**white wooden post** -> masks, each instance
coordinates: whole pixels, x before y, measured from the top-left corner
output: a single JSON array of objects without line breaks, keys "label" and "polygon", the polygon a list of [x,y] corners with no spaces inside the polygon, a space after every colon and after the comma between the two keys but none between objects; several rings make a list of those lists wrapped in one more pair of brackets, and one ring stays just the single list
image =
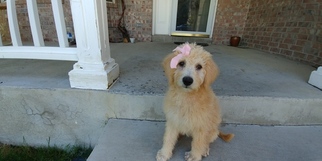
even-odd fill
[{"label": "white wooden post", "polygon": [[76,39],[78,54],[78,62],[73,65],[73,70],[69,72],[69,76],[71,87],[76,88],[105,90],[118,78],[119,74],[119,66],[115,62],[110,56],[110,51],[108,35],[107,16],[106,6],[106,2],[101,0],[70,0]]},{"label": "white wooden post", "polygon": [[0,46],[3,46],[2,40],[2,36],[0,31]]},{"label": "white wooden post", "polygon": [[62,47],[68,47],[69,45],[67,38],[67,35],[65,22],[63,9],[62,4],[62,0],[51,0],[52,4],[52,6],[54,13],[54,17],[57,34],[59,42],[59,46]]},{"label": "white wooden post", "polygon": [[309,79],[308,83],[322,90],[322,66],[318,67],[316,71],[312,71]]},{"label": "white wooden post", "polygon": [[42,33],[42,31],[39,18],[37,3],[37,1],[33,0],[27,0],[28,15],[29,17],[30,24],[33,40],[34,46],[44,46],[44,41]]},{"label": "white wooden post", "polygon": [[10,32],[11,37],[13,46],[22,46],[21,36],[20,35],[19,26],[17,18],[16,8],[15,4],[15,0],[7,0],[7,10],[8,20]]}]

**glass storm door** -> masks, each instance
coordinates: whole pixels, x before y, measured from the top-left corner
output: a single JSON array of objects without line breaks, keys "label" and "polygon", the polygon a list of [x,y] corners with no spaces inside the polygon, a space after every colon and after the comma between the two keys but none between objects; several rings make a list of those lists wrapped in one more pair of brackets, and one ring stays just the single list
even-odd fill
[{"label": "glass storm door", "polygon": [[210,37],[210,33],[211,34],[214,21],[215,0],[173,0],[173,10],[171,30],[171,35],[174,36],[182,36],[203,37]]}]

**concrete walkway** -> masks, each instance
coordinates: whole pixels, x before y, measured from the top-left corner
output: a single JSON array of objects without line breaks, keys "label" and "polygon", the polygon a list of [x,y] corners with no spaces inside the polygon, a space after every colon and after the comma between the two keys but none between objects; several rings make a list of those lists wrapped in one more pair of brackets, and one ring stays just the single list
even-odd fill
[{"label": "concrete walkway", "polygon": [[[322,126],[268,126],[246,125],[236,125],[230,124],[222,127],[221,130],[228,133],[234,133],[235,137],[230,143],[226,143],[219,139],[211,144],[210,155],[202,161],[322,161]],[[161,147],[164,130],[164,122],[135,121],[131,120],[120,120],[110,119],[105,129],[104,133],[99,140],[100,141],[87,161],[153,161],[157,152]],[[191,138],[181,138],[174,149],[173,156],[169,161],[184,161],[184,152],[190,150]]]},{"label": "concrete walkway", "polygon": [[[112,56],[120,66],[120,79],[107,91],[71,89],[69,83],[68,74],[75,62],[34,60],[6,59],[0,59],[0,142],[20,145],[25,137],[30,145],[47,145],[47,139],[51,137],[51,143],[56,145],[81,144],[96,145],[108,118],[116,118],[146,120],[165,120],[162,108],[163,97],[167,87],[167,82],[160,64],[163,58],[178,45],[171,43],[162,43],[148,42],[150,43],[118,44],[111,44],[111,52]],[[224,123],[270,125],[322,125],[322,91],[308,84],[307,81],[314,68],[308,65],[286,59],[282,57],[262,52],[256,50],[216,45],[205,47],[213,56],[221,71],[217,81],[213,84],[214,90],[219,99]]]}]

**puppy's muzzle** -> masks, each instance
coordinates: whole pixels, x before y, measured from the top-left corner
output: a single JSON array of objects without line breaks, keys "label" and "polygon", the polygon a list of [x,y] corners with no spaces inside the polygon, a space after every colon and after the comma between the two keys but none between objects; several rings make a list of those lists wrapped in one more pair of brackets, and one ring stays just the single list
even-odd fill
[{"label": "puppy's muzzle", "polygon": [[187,87],[189,86],[193,83],[193,79],[189,76],[186,76],[185,77],[184,76],[182,80],[183,84]]}]

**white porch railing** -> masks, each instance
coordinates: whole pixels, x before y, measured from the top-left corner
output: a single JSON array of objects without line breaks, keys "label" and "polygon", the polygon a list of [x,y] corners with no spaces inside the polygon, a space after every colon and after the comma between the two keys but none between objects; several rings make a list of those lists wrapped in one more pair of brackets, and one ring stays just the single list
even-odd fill
[{"label": "white porch railing", "polygon": [[70,83],[72,88],[95,89],[99,89],[103,90],[108,88],[118,77],[119,73],[119,67],[110,56],[110,49],[108,35],[108,30],[106,6],[105,1],[99,0],[70,0],[73,21],[77,46],[76,48],[69,47],[66,32],[66,28],[61,0],[51,0],[56,29],[59,43],[59,47],[51,47],[45,46],[40,23],[36,0],[26,0],[30,25],[32,33],[33,42],[34,46],[24,46],[21,40],[15,4],[15,0],[7,0],[7,11],[10,33],[12,42],[12,46],[2,46],[2,41],[0,44],[0,58],[29,59],[58,60],[77,61],[69,73],[69,77]]}]

